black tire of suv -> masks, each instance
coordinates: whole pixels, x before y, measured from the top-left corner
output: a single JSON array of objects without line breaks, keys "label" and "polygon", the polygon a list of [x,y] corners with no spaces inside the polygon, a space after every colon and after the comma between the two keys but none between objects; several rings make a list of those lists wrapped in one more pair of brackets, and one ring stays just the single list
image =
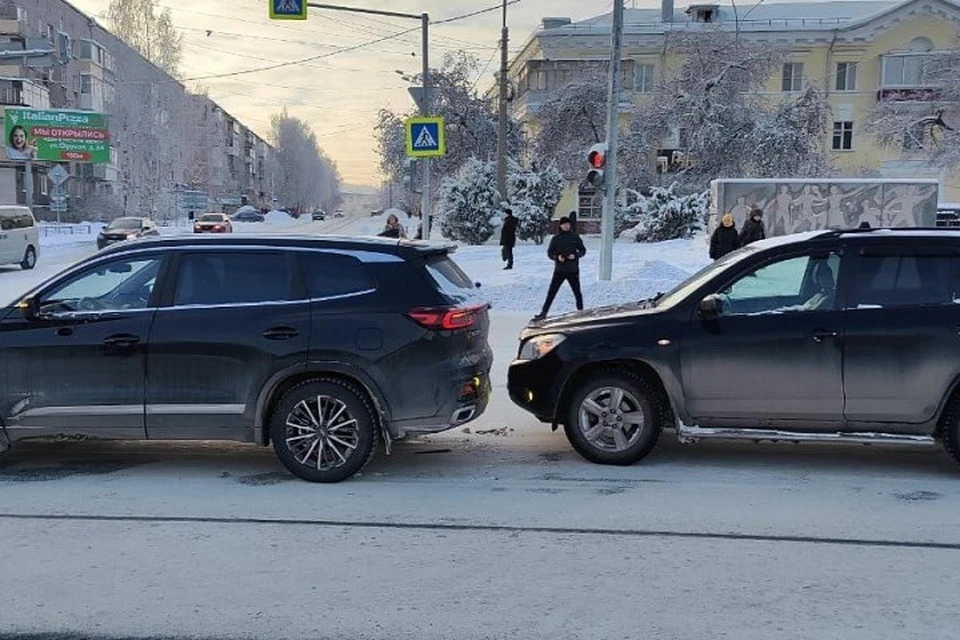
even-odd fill
[{"label": "black tire of suv", "polygon": [[[660,398],[643,378],[628,370],[615,369],[600,372],[582,383],[573,393],[567,411],[567,416],[564,427],[569,442],[580,455],[591,462],[601,464],[625,466],[635,464],[651,452],[658,442],[664,421],[664,412]],[[592,445],[580,429],[579,424],[579,409],[584,400],[593,392],[604,387],[618,387],[628,392],[636,398],[644,417],[644,427],[637,441],[624,450],[615,452],[605,451]]]},{"label": "black tire of suv", "polygon": [[949,401],[941,420],[941,435],[944,447],[957,464],[960,464],[960,394],[955,394]]},{"label": "black tire of suv", "polygon": [[[373,457],[377,446],[378,429],[373,406],[363,391],[347,381],[334,378],[321,378],[303,382],[295,386],[284,394],[271,415],[270,436],[276,453],[282,464],[293,474],[307,481],[322,483],[340,482],[360,472]],[[326,471],[300,463],[288,445],[285,434],[287,417],[301,401],[318,397],[326,396],[343,403],[352,418],[356,420],[358,428],[358,445],[341,466]]]},{"label": "black tire of suv", "polygon": [[34,268],[36,264],[36,249],[32,246],[28,246],[25,252],[24,257],[20,265],[23,270],[29,270]]}]

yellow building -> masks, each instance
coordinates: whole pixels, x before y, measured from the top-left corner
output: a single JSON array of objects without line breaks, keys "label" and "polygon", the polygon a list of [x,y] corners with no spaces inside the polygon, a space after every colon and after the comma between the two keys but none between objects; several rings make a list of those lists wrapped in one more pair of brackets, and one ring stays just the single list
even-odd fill
[{"label": "yellow building", "polygon": [[[789,50],[786,62],[769,81],[766,94],[774,101],[814,84],[826,93],[833,113],[824,144],[835,167],[847,176],[870,168],[888,178],[937,178],[941,185],[940,202],[960,203],[960,173],[932,166],[913,152],[917,144],[905,139],[903,149],[879,146],[865,125],[879,100],[906,100],[933,87],[922,78],[923,60],[953,46],[960,30],[960,4],[952,0],[874,0],[823,2],[788,2],[739,5],[739,21],[730,5],[695,4],[682,8],[674,7],[673,0],[663,0],[661,9],[626,9],[623,58],[623,88],[629,100],[638,102],[653,91],[655,81],[669,62],[664,53],[665,34],[672,32],[738,28],[743,39]],[[539,106],[552,92],[559,91],[591,66],[608,64],[612,18],[608,13],[576,24],[567,18],[543,18],[542,28],[532,35],[510,65],[509,75],[516,90],[511,106],[514,116],[530,124]],[[557,216],[577,209],[581,221],[599,220],[601,199],[592,192],[572,187],[557,208]],[[664,153],[657,163],[669,171],[670,153],[682,149],[682,140],[664,140]],[[622,119],[631,117],[626,109]]]}]

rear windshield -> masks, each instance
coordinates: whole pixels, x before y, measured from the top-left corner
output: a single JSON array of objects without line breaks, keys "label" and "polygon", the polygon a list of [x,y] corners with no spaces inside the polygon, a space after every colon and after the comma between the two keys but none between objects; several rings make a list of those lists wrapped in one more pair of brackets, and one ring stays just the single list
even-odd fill
[{"label": "rear windshield", "polygon": [[222,222],[223,218],[220,214],[207,214],[200,217],[199,222]]},{"label": "rear windshield", "polygon": [[141,226],[141,222],[139,218],[119,218],[114,220],[108,225],[107,229],[139,229]]},{"label": "rear windshield", "polygon": [[477,289],[475,284],[449,256],[435,256],[427,259],[426,264],[427,270],[438,290],[457,303],[476,299]]}]

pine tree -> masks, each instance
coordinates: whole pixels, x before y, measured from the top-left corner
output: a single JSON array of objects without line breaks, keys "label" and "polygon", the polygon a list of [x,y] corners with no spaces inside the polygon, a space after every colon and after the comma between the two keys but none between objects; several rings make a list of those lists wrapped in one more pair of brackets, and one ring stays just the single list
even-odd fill
[{"label": "pine tree", "polygon": [[459,178],[445,180],[440,187],[439,208],[441,232],[446,238],[474,245],[484,244],[493,234],[494,228],[490,221],[499,215],[501,200],[496,184],[496,167],[494,163],[484,162],[473,158],[467,162]]},{"label": "pine tree", "polygon": [[676,193],[677,183],[673,182],[668,188],[654,187],[648,197],[636,193],[637,200],[624,209],[624,215],[640,221],[634,229],[636,234],[635,238],[637,242],[655,242],[692,237],[701,230],[708,206],[708,192],[681,195]]},{"label": "pine tree", "polygon": [[508,190],[510,207],[518,219],[518,239],[523,240],[533,240],[538,244],[542,244],[548,232],[550,220],[562,194],[564,183],[563,177],[553,164],[543,171],[537,162],[533,160],[529,172],[511,159],[508,176]]}]

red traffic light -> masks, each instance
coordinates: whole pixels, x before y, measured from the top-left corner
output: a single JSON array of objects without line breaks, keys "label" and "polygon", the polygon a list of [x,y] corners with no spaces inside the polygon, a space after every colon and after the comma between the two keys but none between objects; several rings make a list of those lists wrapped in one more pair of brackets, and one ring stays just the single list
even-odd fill
[{"label": "red traffic light", "polygon": [[588,152],[587,159],[588,164],[594,169],[604,169],[606,162],[606,158],[607,148],[606,144],[599,143],[592,146]]}]

